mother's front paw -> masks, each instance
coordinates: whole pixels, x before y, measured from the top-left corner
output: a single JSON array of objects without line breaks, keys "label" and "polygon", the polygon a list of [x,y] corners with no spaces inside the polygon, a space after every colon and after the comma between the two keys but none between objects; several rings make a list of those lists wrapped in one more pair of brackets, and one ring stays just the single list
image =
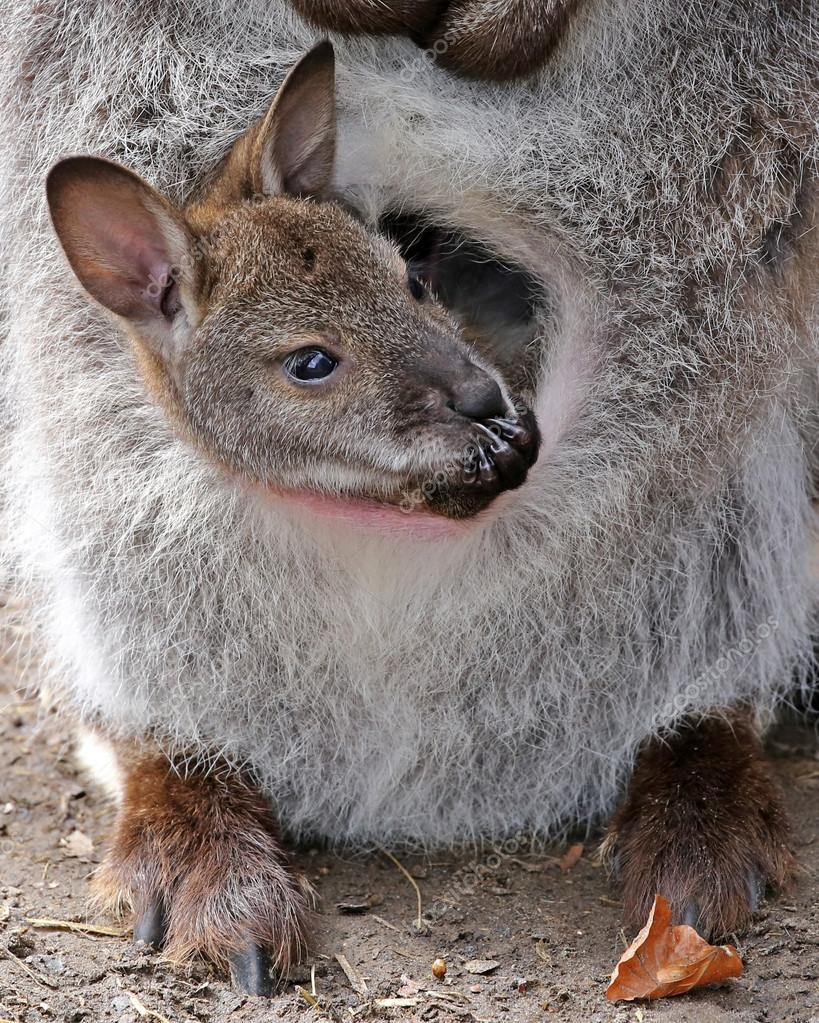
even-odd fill
[{"label": "mother's front paw", "polygon": [[168,958],[178,962],[199,954],[230,972],[238,988],[253,994],[270,994],[273,984],[272,971],[281,975],[303,956],[306,948],[305,927],[310,898],[309,884],[296,875],[281,844],[271,810],[261,793],[244,779],[224,766],[208,770],[172,765],[158,753],[125,765],[127,773],[124,796],[111,847],[95,878],[95,888],[102,900],[113,908],[130,910],[134,915],[134,937],[163,950]]}]

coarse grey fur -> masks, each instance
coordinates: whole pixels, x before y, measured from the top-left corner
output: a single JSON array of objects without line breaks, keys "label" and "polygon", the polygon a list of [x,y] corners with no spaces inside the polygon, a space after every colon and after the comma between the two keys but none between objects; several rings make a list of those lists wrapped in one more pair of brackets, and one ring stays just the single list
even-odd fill
[{"label": "coarse grey fur", "polygon": [[269,102],[290,63],[316,38],[279,0],[197,0],[193,3],[7,0],[0,84],[5,406],[8,558],[38,609],[55,689],[92,721],[253,766],[290,830],[344,840],[446,842],[526,828],[544,833],[609,812],[641,739],[684,716],[748,700],[768,708],[808,652],[816,593],[809,560],[816,387],[814,189],[817,167],[817,4],[752,0],[592,0],[577,11],[563,43],[536,80],[511,86],[469,83],[436,68],[407,40],[337,42],[342,117],[338,191],[373,220],[396,207],[423,212],[526,269],[542,282],[544,366],[537,401],[544,449],[524,488],[498,501],[494,513],[444,540],[295,518],[237,485],[180,440],[141,386],[129,349],[79,292],[47,222],[42,180],[50,164],[67,153],[86,152],[118,159],[176,198],[185,196]]}]

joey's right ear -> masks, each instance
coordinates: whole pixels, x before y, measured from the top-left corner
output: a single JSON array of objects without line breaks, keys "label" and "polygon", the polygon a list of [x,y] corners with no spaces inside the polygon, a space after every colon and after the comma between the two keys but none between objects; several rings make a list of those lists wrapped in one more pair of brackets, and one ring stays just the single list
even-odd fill
[{"label": "joey's right ear", "polygon": [[178,356],[179,332],[173,329],[181,313],[192,323],[197,319],[194,296],[197,273],[193,235],[183,219],[169,202],[134,173],[108,160],[89,157],[71,157],[56,163],[47,177],[46,192],[53,225],[72,269],[87,292],[110,311],[132,323],[163,359],[171,362]]}]

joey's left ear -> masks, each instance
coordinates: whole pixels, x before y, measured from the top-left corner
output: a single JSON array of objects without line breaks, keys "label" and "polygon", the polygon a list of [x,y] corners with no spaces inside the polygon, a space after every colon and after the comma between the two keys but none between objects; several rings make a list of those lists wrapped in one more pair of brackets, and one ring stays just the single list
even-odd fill
[{"label": "joey's left ear", "polygon": [[259,195],[286,194],[299,197],[320,196],[329,188],[333,173],[336,142],[335,62],[332,44],[326,40],[308,52],[290,71],[263,119],[236,142],[218,178],[209,189],[210,200],[227,202]]}]

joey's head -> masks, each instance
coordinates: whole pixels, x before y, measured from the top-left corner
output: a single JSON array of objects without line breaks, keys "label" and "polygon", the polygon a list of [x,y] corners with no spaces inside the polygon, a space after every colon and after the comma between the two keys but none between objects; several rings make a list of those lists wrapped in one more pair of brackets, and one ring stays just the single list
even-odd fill
[{"label": "joey's head", "polygon": [[132,345],[145,383],[186,438],[233,474],[279,493],[391,505],[460,518],[478,513],[501,492],[521,485],[538,451],[537,428],[531,413],[509,395],[500,376],[467,346],[451,316],[429,294],[420,275],[403,261],[395,247],[328,198],[335,153],[334,58],[327,42],[308,53],[291,72],[265,116],[238,140],[217,174],[187,207],[178,208],[129,170],[104,160],[75,156],[59,162],[48,175],[47,192],[53,223],[69,262],[86,291],[116,317]]}]

